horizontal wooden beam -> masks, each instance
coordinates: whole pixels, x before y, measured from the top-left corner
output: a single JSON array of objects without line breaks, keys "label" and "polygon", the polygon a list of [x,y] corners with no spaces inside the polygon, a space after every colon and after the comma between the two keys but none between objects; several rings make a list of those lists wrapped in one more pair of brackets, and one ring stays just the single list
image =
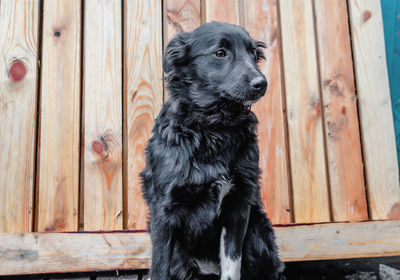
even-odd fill
[{"label": "horizontal wooden beam", "polygon": [[25,274],[48,273],[81,272],[99,270],[130,269],[144,269],[149,267],[149,262],[151,254],[151,242],[148,234],[144,232],[126,232],[119,231],[115,232],[97,232],[89,233],[85,232],[65,233],[58,233],[0,234],[0,275],[10,275]]},{"label": "horizontal wooden beam", "polygon": [[[148,268],[151,254],[151,242],[148,234],[144,232],[122,231],[112,232],[38,233],[13,234],[9,233],[0,233],[0,275],[8,275],[63,272],[78,272],[100,270],[129,269],[143,269]],[[400,221],[373,221],[375,222],[338,223],[307,225],[299,225],[280,227],[275,227],[281,257],[285,261],[316,260],[349,258],[393,256],[400,255]]]},{"label": "horizontal wooden beam", "polygon": [[285,261],[326,260],[331,259],[364,258],[371,257],[400,256],[400,220],[395,220],[389,221],[384,221],[363,222],[345,223],[335,223],[308,225],[294,226],[275,228],[279,248],[281,257]]}]

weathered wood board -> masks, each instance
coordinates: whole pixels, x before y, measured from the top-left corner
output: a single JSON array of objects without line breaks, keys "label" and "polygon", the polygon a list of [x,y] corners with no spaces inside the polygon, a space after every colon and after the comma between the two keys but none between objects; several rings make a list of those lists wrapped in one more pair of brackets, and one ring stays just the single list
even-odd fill
[{"label": "weathered wood board", "polygon": [[122,229],[123,224],[122,185],[122,37],[121,2],[109,0],[104,1],[86,0],[84,6],[84,23],[83,76],[83,110],[82,115],[83,121],[82,176],[84,207],[84,230],[103,230]]},{"label": "weathered wood board", "polygon": [[286,99],[289,143],[293,198],[294,222],[298,223],[321,222],[330,221],[330,210],[324,144],[321,108],[320,91],[318,81],[318,71],[314,31],[313,8],[311,0],[299,0],[294,2],[289,0],[280,0],[280,17],[281,21],[284,76]]},{"label": "weathered wood board", "polygon": [[200,0],[164,0],[164,20],[163,24],[164,32],[164,49],[168,43],[178,32],[185,31],[189,32],[200,26],[201,22],[201,5]]},{"label": "weathered wood board", "polygon": [[[163,5],[164,10],[163,15],[163,37],[164,35],[163,49],[165,49],[169,41],[178,33],[182,31],[191,32],[201,24],[201,5],[200,0],[164,0]],[[168,97],[168,92],[164,84],[164,101],[166,101]]]},{"label": "weathered wood board", "polygon": [[[32,233],[20,234],[0,233],[0,240],[6,241],[0,243],[0,263],[8,263],[0,267],[0,275],[64,272],[78,272],[83,271],[124,269],[144,269],[149,268],[151,253],[151,243],[149,235],[143,232],[109,232],[105,233]],[[276,227],[277,242],[282,260],[288,261],[332,259],[367,257],[398,256],[400,249],[400,221],[375,221],[373,222],[343,223],[322,224],[282,227]]]},{"label": "weathered wood board", "polygon": [[0,263],[8,265],[0,265],[0,275],[46,273],[77,272],[98,270],[129,269],[144,269],[149,267],[149,263],[151,252],[151,244],[149,235],[146,233],[126,233],[122,232],[106,233],[49,233],[32,233],[28,235],[20,234],[8,234],[0,233],[0,240],[6,241],[0,243]]},{"label": "weathered wood board", "polygon": [[205,21],[209,22],[210,21],[216,21],[225,22],[233,24],[240,25],[241,19],[239,8],[241,1],[239,0],[202,0],[205,1]]},{"label": "weathered wood board", "polygon": [[346,0],[326,1],[314,0],[316,24],[315,22],[318,48],[320,77],[323,105],[327,159],[330,184],[330,193],[333,221],[353,221],[368,220],[368,214],[365,191],[357,108],[357,100],[355,94],[353,67],[349,32],[347,8]]},{"label": "weathered wood board", "polygon": [[256,113],[259,121],[258,128],[258,136],[260,152],[260,160],[259,164],[262,171],[260,180],[261,188],[261,192],[266,211],[273,224],[287,224],[291,222],[290,185],[287,139],[286,130],[286,116],[284,112],[285,103],[283,94],[282,75],[281,47],[280,40],[280,32],[278,20],[278,9],[276,1],[272,0],[259,0],[249,2],[244,11],[244,26],[253,38],[253,39],[262,41],[266,43],[267,47],[264,51],[266,57],[266,61],[260,65],[261,69],[268,81],[268,87],[266,95],[254,105],[252,110]]},{"label": "weathered wood board", "polygon": [[125,228],[132,229],[143,229],[147,227],[147,208],[141,194],[141,180],[139,174],[145,167],[145,157],[144,152],[147,142],[151,135],[154,120],[161,108],[163,102],[162,65],[161,57],[162,53],[162,4],[160,0],[142,1],[125,1],[125,13],[124,56],[125,60],[124,75],[125,88],[124,93],[124,104],[126,113],[124,135],[126,178],[125,182],[127,190],[126,194],[127,218]]},{"label": "weathered wood board", "polygon": [[24,1],[2,0],[0,4],[0,140],[0,194],[0,232],[27,232],[32,230],[34,174],[36,137],[37,86],[39,6],[39,0]]},{"label": "weathered wood board", "polygon": [[42,60],[40,108],[40,127],[38,153],[39,158],[37,170],[38,176],[37,195],[37,225],[35,225],[37,231],[76,231],[78,227],[78,207],[79,195],[80,119],[81,77],[80,73],[81,63],[81,5],[80,1],[70,1],[66,0],[58,1],[46,0],[43,4],[43,14],[42,51],[43,55]]},{"label": "weathered wood board", "polygon": [[400,197],[399,174],[392,114],[386,60],[380,1],[370,1],[350,0],[348,4],[350,13],[352,42],[357,92],[359,103],[360,124],[365,168],[370,218],[374,220],[400,218]]},{"label": "weathered wood board", "polygon": [[289,227],[276,228],[277,243],[284,261],[301,261],[312,260],[335,259],[358,258],[394,256],[399,256],[400,248],[400,221],[376,221],[372,222],[336,223],[297,226]]}]

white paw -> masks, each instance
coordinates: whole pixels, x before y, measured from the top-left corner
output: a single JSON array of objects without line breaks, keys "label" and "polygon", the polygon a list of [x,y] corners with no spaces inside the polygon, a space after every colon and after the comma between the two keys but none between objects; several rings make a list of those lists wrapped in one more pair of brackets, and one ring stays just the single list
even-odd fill
[{"label": "white paw", "polygon": [[241,260],[241,256],[236,259],[231,258],[225,254],[225,241],[226,229],[222,228],[221,236],[220,241],[220,252],[221,274],[221,280],[240,280]]}]

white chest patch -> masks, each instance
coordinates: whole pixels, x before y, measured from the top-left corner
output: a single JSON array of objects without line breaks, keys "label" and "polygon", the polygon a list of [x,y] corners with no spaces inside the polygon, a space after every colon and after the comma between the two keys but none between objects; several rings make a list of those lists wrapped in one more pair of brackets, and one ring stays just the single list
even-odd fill
[{"label": "white chest patch", "polygon": [[220,280],[240,280],[241,262],[241,256],[240,256],[236,259],[231,258],[225,254],[225,240],[226,230],[223,226],[220,239],[220,250],[221,276]]},{"label": "white chest patch", "polygon": [[206,275],[212,274],[219,275],[220,271],[220,269],[217,263],[211,261],[203,260],[199,260],[197,259],[195,260],[200,270],[200,273]]},{"label": "white chest patch", "polygon": [[231,180],[224,176],[222,178],[214,182],[214,185],[218,187],[219,188],[218,207],[219,211],[220,211],[223,199],[229,192],[232,188],[233,185]]}]

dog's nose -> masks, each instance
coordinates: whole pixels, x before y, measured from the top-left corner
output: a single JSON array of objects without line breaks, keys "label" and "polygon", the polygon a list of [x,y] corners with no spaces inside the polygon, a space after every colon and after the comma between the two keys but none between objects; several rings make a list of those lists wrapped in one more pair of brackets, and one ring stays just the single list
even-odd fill
[{"label": "dog's nose", "polygon": [[254,92],[258,92],[264,94],[268,84],[266,79],[262,77],[255,77],[250,83],[250,85],[251,87]]}]

